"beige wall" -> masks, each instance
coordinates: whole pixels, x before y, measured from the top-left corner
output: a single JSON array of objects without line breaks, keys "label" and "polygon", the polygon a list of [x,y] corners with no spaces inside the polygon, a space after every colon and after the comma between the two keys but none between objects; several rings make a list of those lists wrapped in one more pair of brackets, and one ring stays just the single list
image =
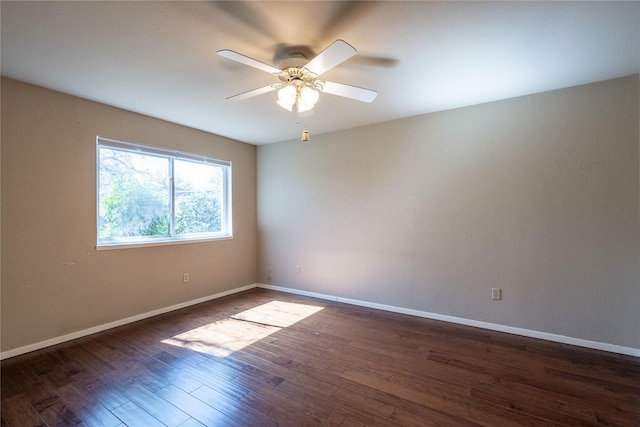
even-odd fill
[{"label": "beige wall", "polygon": [[[2,219],[2,352],[144,313],[254,283],[256,279],[256,147],[122,110],[3,78],[1,90],[2,102],[2,152],[1,157]],[[193,152],[233,162],[233,213],[234,239],[228,240],[180,245],[101,251],[96,251],[96,156],[95,135]],[[190,283],[182,284],[183,272],[190,273]]]},{"label": "beige wall", "polygon": [[[312,143],[287,142],[257,147],[257,193],[256,188],[256,147],[11,80],[2,78],[2,128],[1,163],[2,352],[260,281],[286,287],[636,348],[640,348],[640,208],[640,135],[638,75],[600,83],[401,120],[315,137],[311,118]],[[95,135],[201,153],[233,162],[234,239],[208,243],[103,251],[95,251]],[[497,302],[489,300],[489,287],[504,288],[504,300]],[[190,284],[182,284],[182,272],[190,272]],[[271,282],[264,278],[267,266],[273,269]]]},{"label": "beige wall", "polygon": [[[639,124],[638,75],[631,77],[379,124],[326,135],[313,136],[313,118],[307,123],[313,139],[310,144],[292,141],[258,147],[258,175],[259,281],[273,285],[330,295],[640,349]],[[490,301],[491,287],[503,288],[503,301]],[[272,280],[264,279],[267,268],[272,267]],[[301,265],[301,274],[295,274],[295,265]]]}]

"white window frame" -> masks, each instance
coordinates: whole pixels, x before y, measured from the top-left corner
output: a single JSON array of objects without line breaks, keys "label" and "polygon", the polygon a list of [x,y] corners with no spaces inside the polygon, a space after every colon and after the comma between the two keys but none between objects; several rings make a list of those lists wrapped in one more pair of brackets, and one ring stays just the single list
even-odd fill
[{"label": "white window frame", "polygon": [[[118,140],[97,135],[96,143],[96,249],[101,250],[178,244],[229,239],[233,239],[232,216],[232,193],[231,189],[232,165],[230,161],[216,159],[196,154],[162,148]],[[103,239],[99,238],[100,204],[100,147],[104,147],[122,151],[159,157],[169,160],[170,168],[170,196],[171,202],[170,227],[170,235],[175,229],[174,222],[175,218],[174,209],[175,200],[174,195],[173,160],[184,160],[199,163],[221,166],[223,173],[223,186],[221,220],[221,231],[208,233],[193,233],[182,235],[156,236],[139,236],[135,237]]]}]

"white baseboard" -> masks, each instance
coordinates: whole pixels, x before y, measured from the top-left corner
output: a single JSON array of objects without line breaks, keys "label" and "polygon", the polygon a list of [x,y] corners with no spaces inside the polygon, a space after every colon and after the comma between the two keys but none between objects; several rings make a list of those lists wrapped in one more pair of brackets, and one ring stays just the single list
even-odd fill
[{"label": "white baseboard", "polygon": [[216,299],[236,293],[255,288],[258,284],[252,284],[236,288],[182,303],[154,310],[148,312],[94,327],[39,342],[0,353],[0,360],[2,360],[20,355],[79,338],[127,324],[169,312],[201,303]]},{"label": "white baseboard", "polygon": [[633,356],[640,357],[640,349],[633,348],[570,337],[532,330],[473,320],[457,317],[358,300],[265,284],[255,283],[171,306],[158,309],[105,324],[39,342],[0,353],[0,360],[17,356],[65,342],[162,314],[258,287],[271,290],[311,297],[392,312],[476,327],[567,344]]},{"label": "white baseboard", "polygon": [[306,291],[271,285],[258,283],[256,287],[272,290],[328,300],[403,314],[448,322],[518,335],[588,348],[633,356],[640,357],[640,349],[593,341],[549,333],[485,322],[428,312],[381,304]]}]

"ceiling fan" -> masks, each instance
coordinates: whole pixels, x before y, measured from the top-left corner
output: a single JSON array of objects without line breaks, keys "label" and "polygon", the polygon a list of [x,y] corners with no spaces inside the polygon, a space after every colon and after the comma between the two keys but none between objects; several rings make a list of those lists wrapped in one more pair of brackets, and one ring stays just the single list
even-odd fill
[{"label": "ceiling fan", "polygon": [[223,57],[258,69],[277,76],[280,82],[252,90],[225,99],[236,101],[240,101],[272,91],[278,90],[278,104],[287,110],[301,113],[313,109],[321,92],[349,98],[364,102],[372,102],[377,95],[376,91],[320,79],[321,75],[355,55],[357,50],[339,38],[309,62],[302,54],[291,54],[282,64],[280,69],[243,55],[231,50],[221,50],[216,53]]}]

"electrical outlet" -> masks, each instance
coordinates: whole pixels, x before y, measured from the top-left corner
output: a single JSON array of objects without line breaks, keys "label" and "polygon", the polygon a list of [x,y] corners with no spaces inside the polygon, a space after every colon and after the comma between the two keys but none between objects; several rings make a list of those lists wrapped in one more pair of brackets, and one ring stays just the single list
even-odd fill
[{"label": "electrical outlet", "polygon": [[272,270],[270,266],[266,274],[266,279],[269,280],[271,279],[271,274]]},{"label": "electrical outlet", "polygon": [[491,299],[494,300],[501,300],[502,298],[502,290],[499,288],[492,288],[491,291]]},{"label": "electrical outlet", "polygon": [[185,283],[189,282],[189,275],[188,273],[184,273],[183,276],[183,283]]},{"label": "electrical outlet", "polygon": [[301,274],[301,267],[300,265],[296,265],[295,271],[297,275]]}]

